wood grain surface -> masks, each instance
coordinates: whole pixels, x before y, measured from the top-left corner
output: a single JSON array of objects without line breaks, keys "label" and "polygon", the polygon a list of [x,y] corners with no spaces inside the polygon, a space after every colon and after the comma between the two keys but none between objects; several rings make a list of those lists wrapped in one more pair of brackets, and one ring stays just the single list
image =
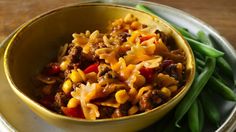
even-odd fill
[{"label": "wood grain surface", "polygon": [[[219,31],[222,36],[224,36],[236,49],[236,0],[179,0],[151,0],[149,1],[156,2],[177,8],[182,10],[199,18],[212,26]],[[0,42],[5,38],[13,31],[18,27],[25,22],[38,15],[44,12],[60,6],[61,6],[78,2],[80,0],[0,0]]]}]

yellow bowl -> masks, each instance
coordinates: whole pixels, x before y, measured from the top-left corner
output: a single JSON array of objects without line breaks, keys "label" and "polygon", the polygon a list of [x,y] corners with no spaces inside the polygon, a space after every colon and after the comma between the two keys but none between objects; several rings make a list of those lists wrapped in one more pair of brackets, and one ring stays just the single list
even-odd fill
[{"label": "yellow bowl", "polygon": [[[26,24],[20,29],[17,32],[10,41],[4,56],[4,67],[7,78],[14,92],[36,113],[45,120],[66,130],[75,131],[134,131],[139,130],[157,121],[169,112],[184,96],[189,89],[194,78],[195,70],[195,63],[193,54],[188,44],[178,32],[166,22],[159,18],[138,10],[128,7],[117,5],[93,3],[91,4],[84,4],[74,5],[57,9],[54,10],[35,18]],[[139,114],[113,119],[103,119],[92,121],[93,120],[78,119],[64,116],[50,111],[38,103],[33,95],[33,93],[35,86],[32,80],[52,58],[56,56],[58,50],[61,45],[72,40],[71,34],[75,32],[83,32],[86,30],[92,31],[97,29],[101,31],[105,31],[108,21],[124,17],[127,13],[131,13],[138,17],[141,23],[149,25],[157,25],[160,30],[173,37],[179,48],[183,49],[186,54],[187,60],[186,66],[187,80],[186,84],[178,94],[166,103],[150,111]]]}]

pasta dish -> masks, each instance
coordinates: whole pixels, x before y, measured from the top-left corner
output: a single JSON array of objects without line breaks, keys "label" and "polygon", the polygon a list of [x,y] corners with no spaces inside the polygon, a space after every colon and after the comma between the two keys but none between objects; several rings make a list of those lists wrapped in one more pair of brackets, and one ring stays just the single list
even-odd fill
[{"label": "pasta dish", "polygon": [[37,94],[38,102],[49,109],[60,114],[72,117],[81,118],[92,120],[108,118],[115,118],[137,114],[151,110],[165,103],[176,95],[186,83],[185,69],[186,63],[186,56],[182,49],[178,48],[174,39],[155,27],[143,24],[133,14],[128,14],[123,18],[117,19],[110,22],[106,33],[103,33],[98,30],[91,32],[87,30],[83,33],[72,33],[73,38],[72,42],[61,46],[57,57],[44,67],[44,69],[36,77],[39,82],[39,86]]}]

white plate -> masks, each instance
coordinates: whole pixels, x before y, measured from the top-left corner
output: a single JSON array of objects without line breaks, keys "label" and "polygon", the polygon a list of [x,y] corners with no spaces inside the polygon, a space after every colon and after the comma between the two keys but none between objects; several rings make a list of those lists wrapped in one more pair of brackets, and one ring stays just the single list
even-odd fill
[{"label": "white plate", "polygon": [[[4,48],[7,44],[12,35],[5,39],[0,46],[0,106],[0,131],[17,131],[30,132],[35,131],[33,132],[52,131],[63,132],[64,130],[51,125],[47,123],[31,111],[13,92],[10,87],[5,76],[3,68],[3,54]],[[125,5],[131,6],[135,6],[138,2],[146,5],[151,8],[155,11],[163,18],[178,25],[188,28],[190,32],[195,33],[200,30],[204,30],[207,34],[211,34],[221,45],[220,47],[223,51],[227,51],[235,54],[234,48],[229,44],[229,42],[219,35],[219,33],[210,26],[198,19],[184,12],[174,8],[163,5],[153,3],[149,2],[141,2],[134,0],[125,1],[121,0],[99,0],[99,2],[110,2]],[[223,101],[219,101],[217,105],[219,107],[222,117],[221,123],[221,127],[216,131],[231,131],[235,130],[236,122],[236,110],[235,103]],[[203,131],[211,131],[214,130],[210,127],[205,127]],[[230,59],[231,63],[236,63],[236,58]],[[90,2],[94,2],[96,0],[90,0]],[[230,55],[226,53],[226,56]],[[218,102],[218,100],[215,101]]]}]

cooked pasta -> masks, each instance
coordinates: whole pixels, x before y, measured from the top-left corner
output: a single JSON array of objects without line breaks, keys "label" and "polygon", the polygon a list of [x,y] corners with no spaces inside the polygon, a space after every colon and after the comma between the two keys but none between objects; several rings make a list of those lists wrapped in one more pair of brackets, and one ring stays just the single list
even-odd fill
[{"label": "cooked pasta", "polygon": [[165,103],[176,95],[185,84],[185,53],[175,45],[172,38],[161,31],[156,27],[143,24],[133,14],[127,14],[124,18],[120,18],[115,20],[109,25],[107,33],[102,33],[97,30],[91,32],[87,30],[85,33],[72,33],[73,39],[71,43],[61,46],[57,58],[47,65],[37,77],[41,84],[39,88],[41,92],[37,95],[40,103],[52,111],[68,116],[79,118],[84,118],[90,120],[109,118],[115,118],[137,114],[153,109]]}]

